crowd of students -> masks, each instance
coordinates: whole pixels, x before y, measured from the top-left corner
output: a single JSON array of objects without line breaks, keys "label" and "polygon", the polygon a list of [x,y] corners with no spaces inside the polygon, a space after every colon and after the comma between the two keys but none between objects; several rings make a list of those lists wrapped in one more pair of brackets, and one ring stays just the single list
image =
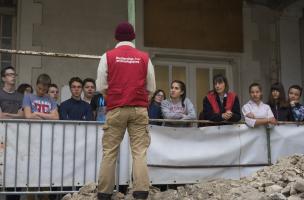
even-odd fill
[{"label": "crowd of students", "polygon": [[47,120],[75,120],[90,121],[94,120],[103,121],[105,120],[105,108],[106,104],[103,96],[95,91],[96,85],[94,79],[88,78],[82,80],[78,77],[72,77],[69,82],[69,85],[71,93],[71,98],[59,104],[58,100],[59,98],[59,89],[57,85],[51,82],[50,76],[46,74],[40,74],[37,79],[35,89],[35,95],[33,88],[30,84],[22,83],[16,90],[15,85],[17,75],[15,69],[11,66],[1,69],[1,76],[3,84],[3,87],[0,91],[0,100],[1,118],[4,119],[21,118]]},{"label": "crowd of students", "polygon": [[[221,75],[216,75],[213,79],[213,88],[203,99],[203,110],[199,115],[198,119],[203,120],[208,120],[214,122],[210,125],[234,122],[239,122],[243,116],[245,122],[248,126],[253,127],[260,125],[277,124],[277,121],[295,121],[299,122],[304,120],[304,106],[300,104],[300,100],[302,92],[302,88],[298,85],[293,85],[289,87],[288,94],[288,98],[286,99],[283,85],[280,83],[274,83],[270,89],[270,96],[266,105],[263,101],[263,96],[261,84],[253,83],[249,86],[249,96],[250,100],[241,108],[237,94],[229,90],[229,85],[225,76]],[[192,103],[186,96],[186,86],[182,81],[176,80],[171,83],[170,96],[166,100],[166,93],[162,90],[157,90],[151,98],[148,111],[150,119],[171,119],[180,120],[189,119],[196,120],[196,112]],[[164,125],[175,126],[187,126],[190,124],[176,123],[167,123]],[[162,122],[152,122],[152,124],[158,125],[162,125]],[[199,126],[206,126],[206,123],[200,123]]]},{"label": "crowd of students", "polygon": [[[39,75],[36,82],[35,90],[35,94],[32,86],[26,83],[22,84],[16,89],[15,84],[17,75],[15,69],[10,66],[1,70],[1,76],[4,87],[0,91],[0,98],[1,118],[24,118],[29,119],[64,120],[105,121],[106,111],[106,101],[102,94],[96,92],[96,84],[94,79],[88,78],[82,80],[78,77],[72,77],[69,82],[69,86],[71,93],[71,98],[59,104],[59,89],[57,85],[52,83],[49,75],[45,74]],[[203,99],[203,110],[199,115],[198,119],[211,121],[222,124],[232,122],[239,122],[243,116],[247,125],[253,127],[258,125],[275,124],[279,121],[304,121],[304,106],[300,104],[300,99],[302,92],[302,88],[296,84],[289,87],[288,94],[288,98],[286,99],[283,85],[280,83],[275,83],[271,85],[269,98],[266,105],[262,99],[263,95],[261,85],[257,83],[252,83],[249,88],[249,92],[250,100],[241,108],[237,94],[229,90],[229,85],[225,76],[221,75],[216,75],[213,79],[213,88]],[[167,99],[165,91],[159,89],[155,92],[150,101],[148,111],[150,119],[196,120],[197,116],[195,109],[191,101],[187,96],[185,83],[179,80],[175,80],[171,83],[170,94]],[[190,123],[165,122],[165,126],[189,126]],[[151,122],[151,124],[164,125],[162,122]],[[205,126],[209,124],[200,123],[199,126]]]}]

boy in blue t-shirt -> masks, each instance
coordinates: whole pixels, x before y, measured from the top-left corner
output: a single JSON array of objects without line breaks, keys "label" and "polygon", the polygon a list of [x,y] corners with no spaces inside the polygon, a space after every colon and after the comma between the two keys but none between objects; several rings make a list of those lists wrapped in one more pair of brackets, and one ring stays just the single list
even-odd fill
[{"label": "boy in blue t-shirt", "polygon": [[24,97],[22,106],[24,110],[24,112],[25,118],[30,119],[38,119],[53,120],[57,120],[59,119],[59,115],[57,109],[57,105],[55,101],[49,96],[47,94],[49,86],[51,83],[51,78],[46,74],[42,74],[38,76],[36,84],[36,95],[34,94],[29,94],[25,96]]},{"label": "boy in blue t-shirt", "polygon": [[299,103],[302,92],[302,88],[298,85],[291,85],[288,91],[288,100],[290,104],[292,113],[295,122],[296,121],[303,121],[304,119],[304,106]]}]

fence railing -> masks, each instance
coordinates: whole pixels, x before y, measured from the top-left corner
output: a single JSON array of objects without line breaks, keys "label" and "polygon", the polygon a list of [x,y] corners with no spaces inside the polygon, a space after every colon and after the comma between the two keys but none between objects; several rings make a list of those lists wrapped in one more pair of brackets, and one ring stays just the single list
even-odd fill
[{"label": "fence railing", "polygon": [[0,128],[1,152],[0,150],[1,183],[2,193],[12,193],[6,191],[6,188],[13,188],[16,192],[18,188],[25,188],[25,192],[33,193],[47,190],[51,193],[52,188],[56,188],[55,194],[66,189],[73,191],[78,187],[88,182],[96,182],[97,179],[101,154],[101,128],[102,124],[97,122],[67,121],[47,121],[25,120],[1,120]]},{"label": "fence railing", "polygon": [[[102,155],[101,139],[103,134],[102,123],[98,122],[70,121],[35,120],[0,120],[0,194],[59,193],[65,193],[75,191],[78,187],[90,182],[97,182],[99,166]],[[299,132],[303,131],[303,123],[280,122],[275,129],[264,128],[254,129],[248,128],[242,123],[225,126],[216,126],[200,128],[182,128],[151,126],[151,148],[148,153],[148,165],[151,172],[151,180],[153,184],[167,184],[196,182],[196,179],[178,179],[183,170],[193,170],[193,177],[200,177],[195,170],[221,168],[221,170],[231,168],[254,168],[269,165],[281,154],[276,148],[276,141],[280,140],[279,136],[272,140],[272,135],[287,134],[285,130],[280,132],[280,128],[291,127]],[[239,160],[231,163],[226,155],[226,162],[219,162],[223,152],[218,152],[219,157],[209,158],[205,160],[204,156],[193,158],[193,164],[186,165],[182,158],[177,156],[172,160],[172,164],[158,162],[157,158],[164,156],[161,160],[166,160],[166,156],[169,145],[160,146],[154,145],[174,139],[170,144],[173,148],[181,144],[174,143],[178,137],[182,140],[186,138],[185,146],[182,151],[192,150],[191,140],[195,143],[200,139],[206,143],[202,143],[202,148],[198,151],[207,152],[210,147],[203,147],[209,141],[217,143],[223,148],[228,144],[220,139],[226,138],[235,142],[232,152],[239,152],[240,156],[230,153],[232,161],[239,156]],[[132,168],[128,137],[125,137],[120,148],[120,157],[118,161],[116,185],[128,185],[131,181],[130,173]],[[175,120],[151,120],[149,121],[176,122],[208,123],[213,124],[212,122],[200,120],[181,121]],[[174,180],[164,181],[160,172],[169,172],[173,174]],[[252,159],[250,153],[252,149],[261,151],[262,158]],[[304,141],[304,136],[297,136],[297,141],[287,140],[294,142]],[[162,149],[163,155],[154,154],[156,149]],[[303,151],[296,149],[296,153],[304,153]],[[162,138],[165,134],[169,138]],[[192,139],[190,132],[194,134]]]}]

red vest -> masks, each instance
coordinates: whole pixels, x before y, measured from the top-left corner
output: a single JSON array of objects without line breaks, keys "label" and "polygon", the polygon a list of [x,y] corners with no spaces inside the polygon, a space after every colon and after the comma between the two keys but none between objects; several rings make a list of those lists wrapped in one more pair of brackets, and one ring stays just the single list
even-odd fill
[{"label": "red vest", "polygon": [[111,50],[106,53],[107,58],[108,70],[108,74],[107,79],[108,83],[107,100],[107,110],[113,109],[117,107],[130,106],[137,106],[148,107],[148,92],[146,89],[146,81],[148,65],[149,58],[147,54],[127,45],[123,45]]},{"label": "red vest", "polygon": [[[220,109],[217,102],[216,97],[217,95],[212,91],[210,92],[209,92],[207,96],[208,100],[210,103],[214,113],[221,113]],[[227,98],[225,107],[225,111],[231,110],[229,111],[231,111],[235,100],[236,94],[233,92],[228,92],[227,94]]]}]

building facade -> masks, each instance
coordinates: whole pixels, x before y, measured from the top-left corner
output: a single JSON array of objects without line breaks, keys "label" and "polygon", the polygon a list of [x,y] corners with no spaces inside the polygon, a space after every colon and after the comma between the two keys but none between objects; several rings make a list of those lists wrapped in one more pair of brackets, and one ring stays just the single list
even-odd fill
[{"label": "building facade", "polygon": [[[114,47],[116,42],[113,35],[115,27],[121,21],[135,21],[136,33],[136,46],[150,53],[152,61],[155,66],[157,88],[164,89],[168,94],[171,81],[177,79],[182,80],[186,83],[188,97],[193,101],[199,113],[202,107],[202,99],[212,87],[212,76],[221,73],[227,76],[230,84],[230,88],[238,93],[242,103],[248,101],[248,86],[253,82],[258,82],[262,84],[266,98],[271,82],[282,81],[286,88],[293,84],[303,85],[304,80],[303,59],[303,44],[304,32],[303,13],[302,9],[304,5],[303,0],[296,1],[282,9],[274,9],[248,1],[239,0],[227,1],[173,0],[169,1],[153,0],[114,1],[96,0],[85,1],[77,0],[60,1],[56,0],[17,0],[11,1],[1,0],[0,4],[1,24],[1,48],[53,52],[98,55],[102,55],[105,51]],[[1,67],[11,64],[17,67],[18,83],[29,83],[34,85],[37,77],[40,73],[48,73],[54,82],[61,88],[67,85],[69,79],[73,76],[96,78],[98,60],[78,59],[6,54],[1,54]],[[62,101],[65,97],[66,90],[62,90]],[[133,4],[135,9],[129,9]]]}]

